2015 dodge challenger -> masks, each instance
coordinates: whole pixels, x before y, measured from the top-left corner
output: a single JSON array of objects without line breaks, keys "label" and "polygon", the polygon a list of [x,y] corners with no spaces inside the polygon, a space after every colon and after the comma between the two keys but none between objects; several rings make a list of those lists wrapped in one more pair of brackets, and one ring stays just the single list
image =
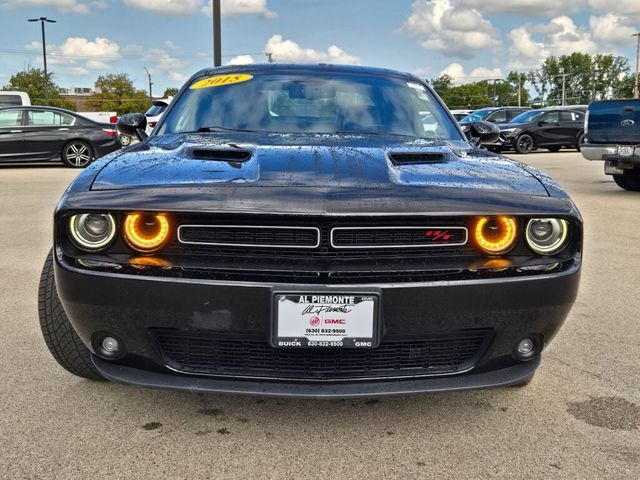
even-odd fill
[{"label": "2015 dodge challenger", "polygon": [[40,322],[49,351],[64,368],[81,377],[195,391],[307,397],[372,396],[527,384],[540,364],[541,352],[559,330],[577,295],[582,253],[582,219],[573,202],[554,181],[537,170],[479,148],[478,144],[494,142],[499,132],[493,124],[473,123],[463,131],[431,88],[416,76],[388,70],[349,66],[272,64],[202,70],[188,81],[147,139],[143,114],[128,114],[119,121],[122,133],[139,135],[143,141],[92,163],[69,186],[55,211],[53,248],[44,266],[39,294]]}]

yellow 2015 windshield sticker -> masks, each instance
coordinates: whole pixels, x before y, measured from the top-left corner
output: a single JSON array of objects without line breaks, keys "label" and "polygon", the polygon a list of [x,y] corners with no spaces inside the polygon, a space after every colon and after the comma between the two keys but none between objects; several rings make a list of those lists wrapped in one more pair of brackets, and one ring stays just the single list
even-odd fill
[{"label": "yellow 2015 windshield sticker", "polygon": [[225,74],[205,78],[196,82],[190,86],[190,89],[197,89],[217,87],[235,84],[245,82],[251,80],[253,77],[253,75],[247,74]]}]

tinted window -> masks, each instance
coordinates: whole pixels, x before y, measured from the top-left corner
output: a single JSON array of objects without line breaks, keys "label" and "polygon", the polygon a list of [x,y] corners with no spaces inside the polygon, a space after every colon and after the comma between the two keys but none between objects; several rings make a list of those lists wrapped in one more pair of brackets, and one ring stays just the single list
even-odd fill
[{"label": "tinted window", "polygon": [[461,123],[468,123],[485,120],[489,114],[494,110],[492,109],[481,109],[473,112],[462,119]]},{"label": "tinted window", "polygon": [[495,123],[505,123],[507,120],[507,112],[504,110],[498,110],[487,117],[487,120],[492,122]]},{"label": "tinted window", "polygon": [[252,75],[227,75],[198,78],[175,102],[157,134],[185,132],[239,130],[258,132],[343,134],[352,133],[402,135],[425,138],[461,139],[458,130],[431,93],[421,84],[391,77],[366,75],[311,72],[290,74],[276,73],[259,73]]},{"label": "tinted window", "polygon": [[16,95],[0,95],[0,106],[22,105],[22,99],[20,96]]},{"label": "tinted window", "polygon": [[22,112],[21,110],[5,110],[0,112],[0,127],[10,127],[21,126]]},{"label": "tinted window", "polygon": [[549,123],[556,123],[560,121],[559,116],[559,112],[550,112],[545,115],[542,120]]},{"label": "tinted window", "polygon": [[148,117],[152,117],[160,115],[166,110],[167,106],[164,104],[153,104],[148,110],[145,115]]},{"label": "tinted window", "polygon": [[39,126],[73,125],[74,121],[74,117],[62,113],[50,111],[42,111],[30,110],[28,113],[28,125]]},{"label": "tinted window", "polygon": [[574,116],[573,112],[560,112],[560,120],[564,122],[568,122],[575,121],[575,114]]},{"label": "tinted window", "polygon": [[529,123],[537,121],[539,116],[540,118],[543,114],[539,111],[532,110],[526,111],[518,115],[513,119],[511,123],[519,123],[517,124]]},{"label": "tinted window", "polygon": [[510,121],[514,119],[516,117],[524,111],[522,110],[518,110],[510,109],[508,110],[507,111],[507,120]]}]

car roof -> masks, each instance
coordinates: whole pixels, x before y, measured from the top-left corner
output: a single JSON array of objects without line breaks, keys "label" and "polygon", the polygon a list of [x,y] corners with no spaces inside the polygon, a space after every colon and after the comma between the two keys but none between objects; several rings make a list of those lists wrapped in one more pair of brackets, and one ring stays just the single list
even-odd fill
[{"label": "car roof", "polygon": [[15,110],[15,109],[26,110],[39,110],[52,111],[57,112],[64,113],[76,116],[78,115],[77,113],[72,111],[56,107],[40,106],[35,106],[31,105],[31,106],[16,105],[12,106],[0,107],[0,110],[6,110],[10,109]]},{"label": "car roof", "polygon": [[290,64],[268,63],[266,64],[230,65],[229,66],[206,68],[199,71],[192,76],[191,79],[207,75],[215,75],[229,73],[261,73],[265,72],[284,73],[335,73],[369,75],[385,77],[392,76],[398,78],[423,82],[423,80],[412,74],[384,68],[352,65],[340,65],[320,63],[318,64]]}]

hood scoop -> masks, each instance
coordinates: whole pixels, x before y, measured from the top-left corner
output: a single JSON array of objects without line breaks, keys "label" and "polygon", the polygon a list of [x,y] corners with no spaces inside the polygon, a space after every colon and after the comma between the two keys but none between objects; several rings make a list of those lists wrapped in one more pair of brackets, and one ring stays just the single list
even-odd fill
[{"label": "hood scoop", "polygon": [[187,155],[188,157],[200,160],[207,160],[229,162],[246,162],[251,158],[252,154],[250,151],[233,149],[235,150],[223,149],[199,148],[192,148]]},{"label": "hood scoop", "polygon": [[446,162],[448,159],[448,154],[437,152],[412,152],[410,153],[392,153],[388,155],[393,165],[397,166],[410,165],[430,164]]}]

